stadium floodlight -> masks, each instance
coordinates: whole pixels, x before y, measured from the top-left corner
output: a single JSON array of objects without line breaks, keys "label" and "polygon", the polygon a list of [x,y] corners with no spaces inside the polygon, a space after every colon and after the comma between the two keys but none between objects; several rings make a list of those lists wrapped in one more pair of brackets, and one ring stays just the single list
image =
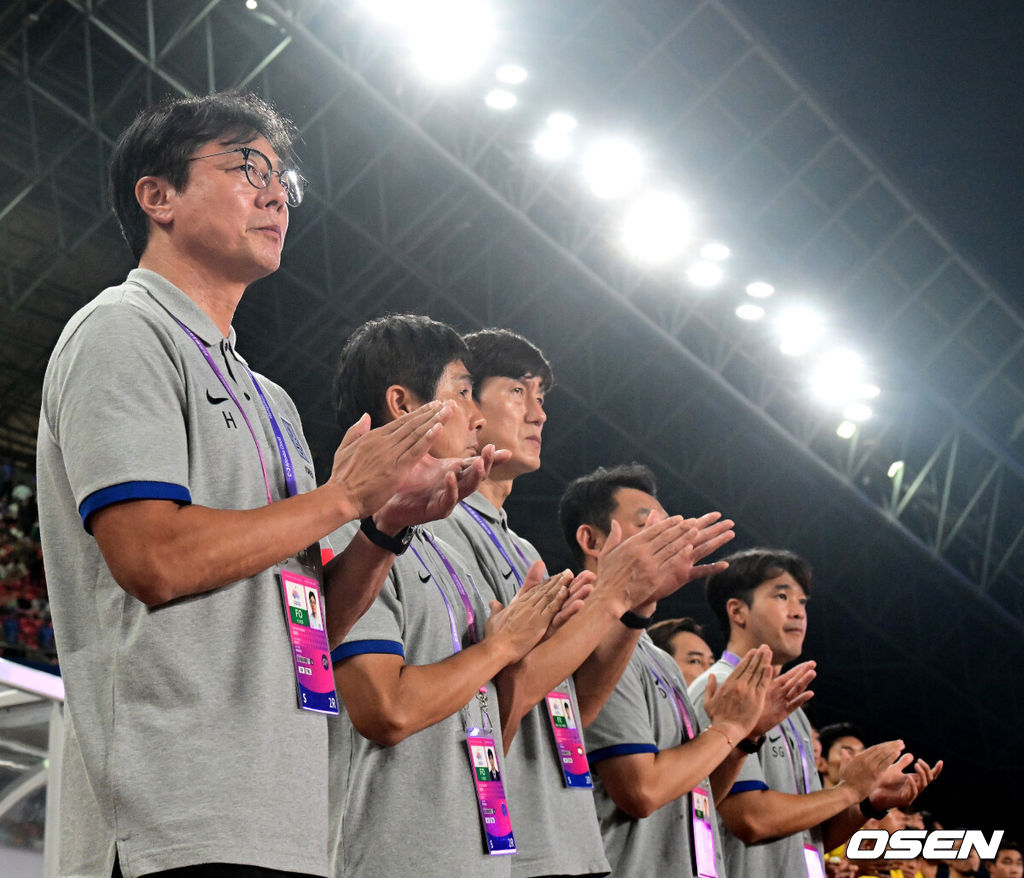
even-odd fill
[{"label": "stadium floodlight", "polygon": [[856,390],[863,382],[864,363],[859,356],[850,350],[839,349],[830,352],[820,358],[815,367],[811,377],[811,386],[816,396],[823,401],[830,404],[845,405],[855,396]]},{"label": "stadium floodlight", "polygon": [[[401,23],[407,33],[413,64],[425,76],[437,82],[448,83],[464,79],[478,69],[485,59],[495,38],[495,27],[489,8],[478,0],[420,0],[414,3],[404,3],[408,15]],[[395,5],[395,0],[391,0],[390,5]]]},{"label": "stadium floodlight", "polygon": [[694,263],[687,268],[685,274],[691,285],[701,288],[710,288],[721,282],[724,274],[720,265],[714,262],[703,260]]},{"label": "stadium floodlight", "polygon": [[715,262],[723,261],[729,257],[731,252],[728,246],[719,242],[708,242],[701,247],[700,254],[702,259]]},{"label": "stadium floodlight", "polygon": [[245,7],[250,10],[255,10],[258,8],[258,4],[257,0],[246,0]]},{"label": "stadium floodlight", "polygon": [[823,319],[817,312],[803,306],[794,306],[782,312],[777,319],[776,326],[782,352],[790,356],[798,356],[806,353],[819,341],[824,329]]},{"label": "stadium floodlight", "polygon": [[575,117],[565,112],[557,111],[548,115],[545,124],[551,131],[566,135],[570,134],[578,127],[578,123]]},{"label": "stadium floodlight", "polygon": [[550,160],[560,160],[566,158],[572,151],[572,139],[565,134],[550,130],[544,130],[533,140],[533,149],[542,158]]},{"label": "stadium floodlight", "polygon": [[613,199],[627,194],[636,188],[644,174],[644,165],[641,153],[635,146],[625,140],[609,139],[597,143],[590,148],[584,158],[583,167],[583,177],[594,195],[603,199]]},{"label": "stadium floodlight", "polygon": [[662,264],[682,254],[688,241],[691,224],[690,212],[682,200],[671,194],[660,193],[650,195],[635,203],[627,214],[623,226],[623,242],[627,250],[640,261],[652,264]]},{"label": "stadium floodlight", "polygon": [[857,425],[852,421],[848,420],[844,420],[836,427],[836,435],[843,439],[851,439],[857,431]]},{"label": "stadium floodlight", "polygon": [[765,310],[760,306],[753,303],[743,303],[736,308],[735,313],[741,319],[748,321],[756,321],[762,319],[765,315]]},{"label": "stadium floodlight", "polygon": [[861,399],[874,399],[880,395],[880,388],[876,385],[869,383],[863,383],[856,388],[855,395]]},{"label": "stadium floodlight", "polygon": [[843,415],[844,419],[857,422],[864,421],[870,419],[873,413],[871,407],[861,402],[855,402],[847,404],[843,410]]},{"label": "stadium floodlight", "polygon": [[495,75],[498,81],[510,85],[518,85],[525,81],[527,77],[527,71],[521,66],[514,64],[504,64],[495,70]]},{"label": "stadium floodlight", "polygon": [[895,460],[889,467],[887,471],[887,477],[894,480],[904,469],[906,463],[902,460]]},{"label": "stadium floodlight", "polygon": [[755,298],[767,298],[774,294],[775,290],[772,285],[762,281],[756,281],[747,285],[745,289],[748,295]]},{"label": "stadium floodlight", "polygon": [[509,110],[517,104],[517,98],[513,92],[503,89],[492,89],[485,97],[485,103],[491,108],[502,111]]}]

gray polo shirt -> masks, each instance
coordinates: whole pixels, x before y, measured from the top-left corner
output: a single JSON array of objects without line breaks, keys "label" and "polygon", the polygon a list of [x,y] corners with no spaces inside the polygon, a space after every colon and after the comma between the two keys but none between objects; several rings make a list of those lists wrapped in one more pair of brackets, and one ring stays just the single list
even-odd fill
[{"label": "gray polo shirt", "polygon": [[[488,876],[508,878],[512,856],[487,856],[464,725],[481,726],[481,709],[475,697],[467,706],[465,719],[460,711],[388,748],[361,737],[345,713],[329,725],[330,747],[331,875],[340,878]],[[426,665],[444,661],[454,654],[451,625],[454,620],[461,648],[471,645],[467,615],[459,593],[439,556],[418,527],[408,550],[397,558],[378,598],[333,652],[336,664],[357,655],[390,654],[401,656],[408,665]],[[483,632],[493,594],[451,546],[434,537],[437,546],[456,571],[471,602],[479,633]],[[488,681],[488,707],[500,767],[503,759],[496,692]],[[344,547],[355,535],[359,525],[351,523],[333,534],[332,544]],[[518,813],[511,811],[514,835],[518,828]]]},{"label": "gray polo shirt", "polygon": [[[592,766],[614,757],[645,753],[656,753],[679,746],[688,738],[674,706],[672,687],[681,698],[692,724],[696,722],[696,714],[686,694],[686,684],[673,658],[653,644],[646,631],[641,637],[619,682],[595,720],[587,729],[588,757]],[[597,777],[595,799],[607,856],[616,878],[646,878],[657,875],[670,875],[676,878],[693,878],[695,870],[692,848],[692,801],[689,793],[667,803],[645,818],[634,818],[619,810]],[[717,834],[716,817],[711,817],[712,831],[716,833],[716,868],[719,878],[724,878],[725,870],[720,839]],[[709,797],[710,810],[714,813],[709,781],[706,777],[701,785]],[[701,730],[698,724],[693,726],[695,735]]]},{"label": "gray polo shirt", "polygon": [[[510,779],[507,787],[520,853],[515,857],[512,868],[514,878],[532,878],[549,875],[605,875],[609,870],[602,843],[591,790],[566,787],[544,701],[526,713],[506,758]],[[472,553],[498,599],[506,606],[519,588],[512,566],[522,576],[539,555],[533,546],[509,529],[506,515],[478,492],[465,501],[485,521],[501,547],[500,551],[485,529],[461,504],[446,521],[434,523],[436,531],[458,548]],[[565,684],[577,717],[580,713],[571,677]]]},{"label": "gray polo shirt", "polygon": [[[197,346],[171,318],[176,316],[200,338],[234,390],[255,431],[275,500],[285,496],[283,469],[267,416],[234,345],[188,297],[152,271],[134,270],[123,285],[106,290],[71,319],[58,340],[45,375],[38,441],[38,473],[40,522],[54,626],[67,697],[61,808],[60,874],[109,878],[116,848],[124,875],[131,876],[203,862],[230,862],[327,875],[326,723],[324,717],[298,709],[290,645],[275,568],[204,594],[151,609],[122,590],[113,579],[89,530],[89,515],[108,504],[132,499],[165,499],[223,509],[249,509],[267,504],[263,473],[251,433]],[[281,387],[258,377],[287,441],[300,491],[316,487],[296,408]]]},{"label": "gray polo shirt", "polygon": [[[751,754],[744,762],[729,793],[739,793],[762,789],[770,789],[789,794],[802,794],[822,789],[815,767],[810,723],[802,710],[798,709],[785,721],[768,732],[765,743],[757,754]],[[720,820],[726,865],[730,878],[788,878],[807,875],[803,844],[813,845],[823,859],[822,837],[819,826],[781,838],[748,845],[730,833]],[[721,684],[733,670],[733,665],[723,657],[690,685],[689,694],[703,722],[708,722],[703,709],[703,700],[708,676],[712,673]]]}]

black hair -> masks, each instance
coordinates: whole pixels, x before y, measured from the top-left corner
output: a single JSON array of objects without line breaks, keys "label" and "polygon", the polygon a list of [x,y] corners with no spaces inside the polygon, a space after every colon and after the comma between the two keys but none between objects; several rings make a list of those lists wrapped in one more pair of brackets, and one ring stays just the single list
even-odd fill
[{"label": "black hair", "polygon": [[682,632],[694,634],[700,638],[705,639],[703,627],[691,617],[681,617],[683,618],[668,619],[657,622],[648,629],[648,633],[655,645],[674,656],[671,640],[675,635]]},{"label": "black hair", "polygon": [[823,759],[828,760],[829,752],[834,743],[841,737],[852,737],[865,744],[865,737],[863,731],[853,723],[847,722],[839,722],[822,727],[819,731],[819,738],[821,743]]},{"label": "black hair", "polygon": [[728,643],[730,636],[730,624],[726,606],[730,599],[737,598],[750,605],[754,591],[761,583],[788,572],[802,588],[806,595],[810,596],[812,571],[809,562],[796,554],[786,550],[762,548],[753,548],[735,553],[723,559],[729,564],[728,568],[708,577],[705,584],[706,598],[720,625],[723,635]]},{"label": "black hair", "polygon": [[563,534],[576,564],[582,568],[584,564],[584,555],[576,539],[576,532],[580,525],[586,524],[598,527],[605,533],[610,532],[612,514],[617,506],[615,495],[620,488],[631,488],[656,496],[656,484],[652,471],[645,465],[633,463],[605,469],[601,467],[589,474],[576,479],[567,486],[559,502],[559,519]]},{"label": "black hair", "polygon": [[522,336],[510,330],[493,328],[477,331],[463,337],[471,353],[474,365],[474,385],[477,396],[484,381],[491,377],[506,377],[515,379],[530,378],[541,378],[541,391],[547,393],[554,384],[554,377],[550,364],[538,347]]},{"label": "black hair", "polygon": [[461,360],[469,368],[469,352],[464,341],[452,327],[425,316],[403,314],[386,316],[366,322],[353,332],[341,351],[333,387],[333,398],[338,425],[345,430],[366,412],[370,414],[373,427],[381,426],[389,420],[386,410],[385,392],[389,386],[400,385],[408,389],[424,404],[434,399],[438,383],[446,367],[455,360]]},{"label": "black hair", "polygon": [[294,165],[295,157],[292,147],[295,134],[294,125],[254,93],[222,92],[203,96],[166,99],[139,112],[131,124],[123,131],[113,149],[109,166],[108,197],[124,237],[136,259],[140,258],[147,245],[149,229],[148,220],[135,195],[135,186],[140,178],[151,175],[163,177],[179,191],[185,188],[189,175],[189,160],[196,149],[205,143],[216,141],[225,146],[245,144],[262,135],[267,139],[283,164]]}]

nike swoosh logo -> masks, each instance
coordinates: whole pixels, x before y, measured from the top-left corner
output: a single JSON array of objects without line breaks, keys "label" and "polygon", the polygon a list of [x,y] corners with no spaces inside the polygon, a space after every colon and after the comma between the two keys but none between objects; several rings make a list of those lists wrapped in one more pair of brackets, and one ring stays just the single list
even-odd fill
[{"label": "nike swoosh logo", "polygon": [[421,582],[424,583],[431,581],[431,574],[427,573],[425,576],[421,571],[418,575]]},{"label": "nike swoosh logo", "polygon": [[206,391],[206,395],[208,402],[214,405],[217,405],[227,401],[229,397],[213,397],[208,389]]},{"label": "nike swoosh logo", "polygon": [[513,575],[513,571],[511,567],[510,567],[507,572],[503,573],[502,574],[503,578],[507,580],[508,579]]},{"label": "nike swoosh logo", "polygon": [[781,733],[773,737],[769,735],[768,740],[768,741],[773,742],[778,740],[782,737]]}]

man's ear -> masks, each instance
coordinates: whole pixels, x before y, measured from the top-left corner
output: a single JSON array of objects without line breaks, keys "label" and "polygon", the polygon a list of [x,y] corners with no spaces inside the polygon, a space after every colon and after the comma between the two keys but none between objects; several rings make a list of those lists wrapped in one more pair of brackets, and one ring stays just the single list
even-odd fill
[{"label": "man's ear", "polygon": [[140,178],[135,185],[135,196],[142,210],[153,222],[163,225],[170,223],[173,219],[173,202],[172,197],[175,193],[174,187],[163,177],[150,175]]},{"label": "man's ear", "polygon": [[737,598],[730,598],[726,604],[726,613],[731,625],[741,629],[746,627],[749,608],[745,602]]},{"label": "man's ear", "polygon": [[575,536],[584,556],[597,558],[607,539],[607,534],[603,533],[600,529],[588,524],[581,524],[577,529]]},{"label": "man's ear", "polygon": [[385,408],[390,421],[419,407],[423,404],[408,388],[396,384],[388,387],[385,392]]}]

